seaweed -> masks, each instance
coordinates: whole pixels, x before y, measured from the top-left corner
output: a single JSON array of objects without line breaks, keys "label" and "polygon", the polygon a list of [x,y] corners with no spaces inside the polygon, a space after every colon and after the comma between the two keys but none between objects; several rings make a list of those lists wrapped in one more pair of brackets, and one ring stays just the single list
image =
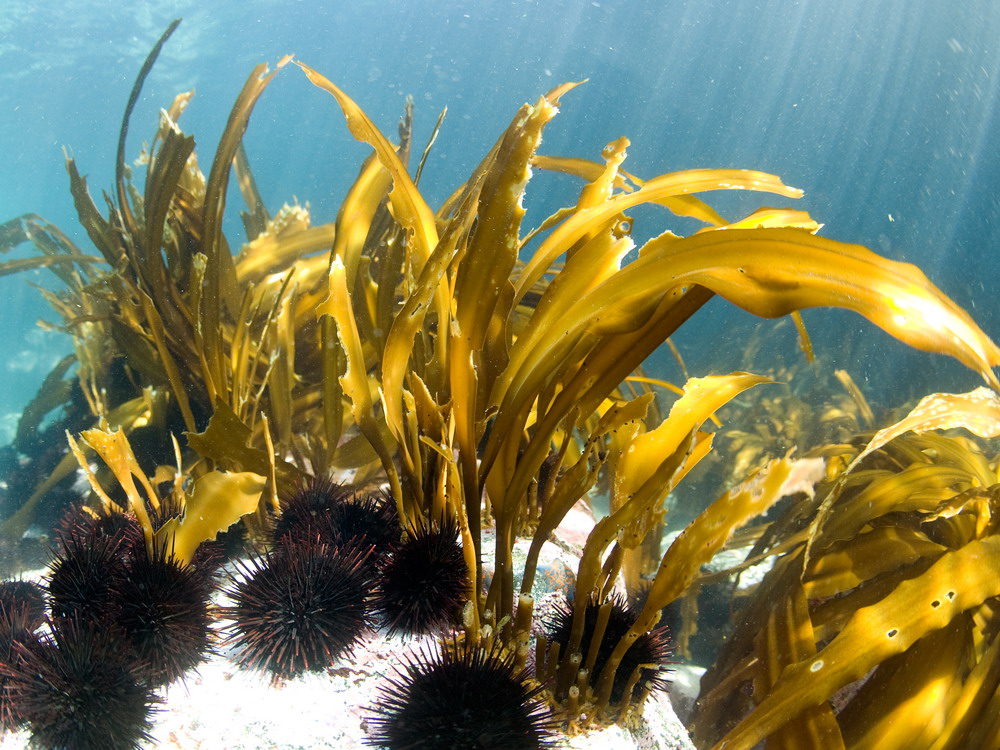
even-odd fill
[{"label": "seaweed", "polygon": [[[577,83],[566,83],[520,109],[477,167],[435,212],[417,186],[427,152],[411,175],[412,119],[409,107],[394,145],[343,90],[302,62],[256,67],[236,99],[206,178],[199,167],[194,140],[177,125],[191,94],[181,94],[165,112],[143,158],[146,174],[141,191],[123,161],[132,103],[161,45],[156,46],[137,82],[120,130],[116,194],[105,217],[96,207],[73,159],[66,164],[80,220],[105,263],[95,263],[35,215],[4,224],[5,245],[32,238],[64,287],[48,295],[75,342],[78,378],[95,422],[71,447],[105,512],[122,512],[89,466],[84,443],[100,455],[143,529],[148,551],[164,544],[188,562],[200,544],[242,518],[258,544],[269,512],[308,476],[352,475],[355,482],[387,484],[405,534],[441,523],[458,530],[469,575],[461,636],[473,646],[503,649],[521,668],[526,663],[533,615],[531,591],[540,549],[574,505],[602,481],[609,489],[611,508],[589,535],[578,566],[567,645],[551,649],[539,638],[536,676],[562,720],[574,726],[626,719],[641,708],[640,669],[622,679],[616,671],[633,642],[656,629],[661,610],[700,584],[700,568],[744,526],[787,496],[801,497],[813,515],[807,528],[782,523],[758,534],[756,558],[777,557],[765,595],[716,666],[725,671],[704,700],[695,732],[710,735],[735,681],[752,680],[759,704],[719,747],[749,747],[765,737],[836,736],[836,720],[826,703],[833,692],[942,627],[974,629],[971,612],[995,595],[981,567],[967,583],[939,593],[941,579],[997,554],[995,539],[972,537],[911,577],[882,581],[866,618],[814,618],[808,584],[832,549],[874,521],[846,526],[858,472],[844,464],[827,494],[812,491],[834,467],[815,457],[776,456],[709,506],[661,555],[660,540],[667,496],[714,448],[704,423],[746,390],[772,381],[749,372],[688,378],[664,418],[642,362],[716,295],[763,319],[792,315],[808,357],[812,350],[798,311],[823,305],[853,310],[911,347],[952,356],[996,388],[1000,350],[966,313],[913,266],[819,235],[820,225],[803,211],[767,206],[731,222],[693,194],[719,190],[750,190],[794,200],[803,194],[771,174],[741,169],[694,169],[643,179],[623,169],[629,143],[624,137],[606,145],[599,161],[539,154],[543,133]],[[354,138],[372,147],[334,222],[313,227],[308,207],[287,205],[272,216],[262,202],[241,142],[255,104],[282,69],[296,69],[333,98]],[[598,672],[581,649],[587,608],[610,603],[622,578],[646,592],[631,626],[612,644]],[[568,172],[583,182],[576,202],[525,231],[523,199],[536,171]],[[994,425],[995,396],[985,389],[953,400],[944,419],[934,398],[911,427]],[[185,431],[152,477],[139,466],[129,440],[139,426],[180,424]],[[665,229],[637,249],[630,210],[646,203],[706,225],[686,237]],[[993,497],[981,475],[952,506],[933,505],[934,523],[968,533],[963,517]],[[246,240],[236,254],[221,227],[233,170],[245,201]],[[869,563],[882,544],[922,558],[932,553],[915,529],[906,539],[861,546]],[[153,522],[163,480],[184,515],[157,527]],[[107,362],[124,358],[134,391],[110,391]],[[518,591],[511,551],[518,537],[531,539]],[[889,514],[915,512],[893,488],[883,509]],[[930,614],[911,607],[933,592],[937,605]],[[14,260],[0,266],[0,274],[32,266]],[[907,473],[890,471],[890,487],[903,486]],[[493,528],[494,549],[483,550],[485,527]],[[492,559],[493,575],[486,581],[482,557]],[[977,630],[968,648],[985,643]]]},{"label": "seaweed", "polygon": [[[995,463],[965,437],[929,433],[960,426],[982,438],[1000,437],[1000,401],[995,392],[981,388],[966,394],[934,394],[925,398],[902,419],[879,431],[855,449],[853,459],[822,484],[806,513],[801,506],[786,511],[801,515],[795,526],[776,521],[779,531],[764,535],[754,558],[777,555],[774,565],[737,618],[738,626],[707,676],[692,729],[697,743],[719,748],[751,748],[765,738],[781,747],[986,747],[995,726],[987,719],[986,706],[1000,684],[996,642],[997,624],[994,599],[1000,592],[995,571],[1000,543],[994,518],[999,491]],[[752,704],[739,706],[734,687],[745,681],[753,685]],[[734,727],[722,717],[743,716]]]}]

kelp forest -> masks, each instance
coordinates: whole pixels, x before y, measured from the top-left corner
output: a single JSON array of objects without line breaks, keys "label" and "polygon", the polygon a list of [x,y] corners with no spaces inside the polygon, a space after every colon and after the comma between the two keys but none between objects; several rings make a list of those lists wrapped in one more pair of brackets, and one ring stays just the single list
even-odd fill
[{"label": "kelp forest", "polygon": [[[97,527],[128,524],[129,555],[182,571],[217,569],[228,559],[250,574],[279,559],[296,566],[317,547],[351,546],[307,530],[294,544],[278,534],[321,493],[376,514],[393,532],[383,539],[368,531],[329,575],[347,581],[367,560],[382,559],[360,587],[387,592],[380,627],[365,613],[343,624],[435,633],[441,653],[412,660],[373,722],[372,744],[405,747],[407,700],[418,691],[405,681],[441,664],[508,674],[526,707],[517,747],[548,747],[557,736],[640,719],[649,694],[668,687],[671,665],[691,659],[690,643],[705,629],[698,596],[722,591],[726,609],[688,728],[697,748],[983,748],[1000,746],[1000,462],[992,437],[1000,436],[1000,350],[958,303],[948,298],[916,267],[828,237],[807,211],[786,206],[803,194],[772,174],[744,169],[694,169],[640,177],[641,165],[627,165],[628,138],[566,156],[544,153],[543,132],[580,84],[566,82],[518,109],[473,172],[438,206],[425,200],[425,164],[435,139],[449,136],[442,116],[428,144],[414,143],[410,106],[395,133],[384,132],[363,111],[363,92],[346,92],[305,61],[289,58],[251,70],[213,155],[181,129],[189,92],[168,103],[137,160],[125,149],[139,90],[176,22],[149,55],[124,112],[110,192],[97,199],[73,157],[66,160],[70,195],[90,244],[83,248],[37,214],[18,217],[0,227],[0,252],[30,243],[36,254],[0,264],[2,274],[45,268],[58,282],[42,290],[73,346],[23,413],[13,446],[23,458],[8,477],[0,534],[8,550],[23,549],[27,531],[60,510],[77,514],[53,531],[61,560],[117,555]],[[305,205],[264,206],[242,140],[260,96],[300,74],[369,152],[332,223],[314,224]],[[892,412],[871,407],[846,371],[824,371],[824,353],[813,354],[799,310],[843,307],[917,350],[954,358],[983,377],[984,385],[969,393],[932,393]],[[672,339],[715,295],[763,320],[789,316],[800,334],[802,367],[819,373],[827,388],[810,404],[777,382],[795,373],[689,373]],[[50,590],[51,613],[27,626],[19,607],[5,606],[4,726],[29,726],[41,743],[59,746],[30,700],[39,690],[16,673],[38,657],[22,641],[26,630],[66,651],[84,628],[71,620],[93,600],[67,606]],[[349,657],[355,634],[313,642],[250,618],[230,636],[245,665],[286,677]],[[571,511],[599,504],[557,615],[539,616],[534,593],[541,552]],[[407,541],[432,537],[456,543],[449,566],[433,574],[452,590],[410,591],[383,573]],[[726,486],[678,535],[665,536],[670,503],[703,460]],[[523,222],[532,178],[553,171],[578,180],[576,201],[529,228]],[[762,207],[744,216],[723,216],[698,196],[722,189],[758,192]],[[182,674],[207,650],[179,645],[155,671],[162,685]],[[231,607],[209,619],[267,609],[258,590],[238,582]],[[672,346],[681,375],[671,384],[643,369],[645,361]],[[641,213],[649,240],[636,247],[633,208],[656,207]],[[244,236],[223,234],[224,215],[238,209]],[[685,236],[675,234],[678,216],[703,227]],[[735,553],[727,567],[706,567],[720,552]],[[736,585],[753,567],[765,571],[749,585]],[[288,637],[289,652],[266,645]]]}]

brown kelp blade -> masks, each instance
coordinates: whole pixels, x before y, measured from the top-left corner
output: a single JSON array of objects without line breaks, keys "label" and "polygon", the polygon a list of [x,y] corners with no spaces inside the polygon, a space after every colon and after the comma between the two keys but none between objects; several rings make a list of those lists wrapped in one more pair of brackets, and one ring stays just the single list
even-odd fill
[{"label": "brown kelp blade", "polygon": [[941,292],[914,266],[884,258],[861,246],[838,242],[795,229],[767,228],[707,232],[683,238],[664,235],[647,243],[637,260],[606,280],[577,302],[571,315],[562,315],[560,321],[534,320],[527,334],[518,339],[511,352],[511,364],[494,389],[494,403],[517,394],[527,376],[543,362],[565,350],[565,343],[587,332],[628,331],[642,324],[662,295],[672,289],[696,284],[707,288],[757,316],[778,317],[807,307],[830,306],[854,310],[902,341],[918,349],[951,355],[977,372],[995,389],[1000,386],[991,368],[1000,364],[1000,350],[960,307]]},{"label": "brown kelp blade", "polygon": [[837,690],[859,679],[890,657],[903,652],[926,635],[947,626],[958,615],[992,597],[1000,595],[1000,577],[996,573],[1000,560],[1000,538],[995,536],[982,540],[975,540],[957,550],[945,553],[922,575],[902,583],[887,596],[875,604],[858,610],[839,634],[816,655],[786,667],[773,689],[754,711],[740,722],[720,743],[713,750],[748,750],[806,710],[827,701]]}]

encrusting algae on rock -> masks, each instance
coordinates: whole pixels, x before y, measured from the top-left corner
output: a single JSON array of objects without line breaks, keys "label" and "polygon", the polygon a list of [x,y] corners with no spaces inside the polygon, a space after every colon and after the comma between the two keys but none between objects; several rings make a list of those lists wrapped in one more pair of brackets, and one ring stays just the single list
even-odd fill
[{"label": "encrusting algae on rock", "polygon": [[[412,114],[408,109],[394,145],[346,93],[306,64],[285,57],[274,71],[258,65],[237,98],[207,178],[178,122],[192,95],[182,93],[165,112],[144,157],[145,184],[134,183],[124,160],[125,136],[139,89],[176,22],[156,45],[137,81],[122,124],[113,205],[102,215],[72,159],[67,160],[72,198],[97,255],[87,255],[37,215],[4,224],[2,251],[29,240],[41,250],[36,260],[7,262],[0,272],[49,267],[64,285],[47,295],[73,339],[81,402],[65,397],[66,366],[43,387],[26,429],[60,403],[90,423],[35,492],[1,527],[15,541],[33,520],[41,493],[82,466],[91,484],[90,514],[135,518],[143,535],[143,552],[195,565],[220,531],[243,535],[258,556],[234,582],[234,641],[246,665],[288,676],[346,660],[366,627],[411,630],[402,616],[438,633],[439,655],[411,656],[374,711],[372,742],[395,748],[412,739],[417,724],[397,724],[408,710],[446,712],[439,734],[419,732],[429,748],[463,741],[462,700],[482,700],[442,677],[455,702],[430,698],[423,683],[441,668],[512,683],[508,715],[529,748],[547,746],[554,732],[638,721],[649,692],[665,689],[669,659],[660,613],[700,585],[701,569],[742,527],[773,508],[810,521],[759,529],[750,557],[775,560],[761,591],[784,593],[753,604],[708,678],[694,733],[727,748],[749,748],[766,738],[800,747],[867,747],[845,715],[886,722],[891,708],[831,708],[834,692],[878,667],[874,681],[902,691],[880,665],[909,677],[920,667],[897,662],[908,648],[929,649],[952,630],[968,637],[946,652],[959,662],[947,740],[912,731],[903,747],[959,747],[966,737],[986,735],[1000,673],[987,601],[998,594],[979,576],[964,576],[939,593],[936,583],[992,553],[996,476],[967,439],[926,435],[858,446],[818,446],[813,457],[777,456],[706,508],[661,555],[666,496],[712,451],[714,433],[704,428],[726,404],[771,378],[742,372],[688,378],[667,410],[640,369],[647,358],[716,294],[759,317],[773,318],[824,305],[853,310],[912,347],[955,357],[996,389],[1000,348],[915,267],[818,235],[820,226],[803,211],[767,207],[730,222],[694,194],[736,188],[796,199],[802,193],[769,174],[741,169],[689,169],[644,180],[623,170],[628,140],[609,143],[600,162],[538,154],[544,130],[577,84],[563,84],[519,111],[471,175],[434,211],[417,185],[430,145],[411,174]],[[280,71],[297,68],[341,109],[352,137],[372,147],[334,222],[313,227],[307,207],[286,207],[272,218],[259,196],[241,140],[253,108]],[[610,512],[597,520],[581,551],[575,582],[548,637],[533,628],[533,582],[541,548],[576,504],[592,495],[599,481],[609,488]],[[445,529],[466,569],[441,600],[439,616],[388,600],[404,593],[386,571],[411,543]],[[266,595],[288,582],[248,583],[291,554],[301,603],[339,576],[359,574],[349,623],[320,612],[321,624],[355,628],[341,637],[307,639],[309,607],[271,612]],[[343,503],[380,503],[384,496],[399,524],[394,540],[324,538],[321,517]],[[525,232],[523,200],[535,172],[564,172],[584,182],[577,201]],[[920,413],[879,435],[959,426],[990,436],[996,396],[986,389],[956,398],[947,421]],[[293,540],[278,533],[290,495],[334,477],[354,483]],[[910,575],[880,567],[855,598],[835,599],[847,584],[816,584],[837,554],[847,556],[846,571],[882,559],[882,548],[900,551],[899,566],[923,564]],[[650,204],[706,225],[687,237],[664,230],[636,249],[630,209]],[[235,255],[221,227],[233,172],[246,204],[246,241]],[[878,480],[892,488],[879,512],[904,521],[905,532],[843,505]],[[934,473],[943,454],[966,474],[948,484]],[[515,571],[512,551],[519,538],[530,540],[523,569]],[[368,587],[383,598],[381,621],[366,609]],[[77,626],[53,616],[56,647]],[[864,467],[888,450],[905,456],[879,469]],[[932,611],[899,610],[933,593]],[[731,705],[744,682],[754,686],[749,702]],[[291,651],[267,654],[270,632]],[[44,718],[22,719],[42,739]],[[881,647],[857,645],[874,630]],[[744,717],[728,735],[724,719]],[[857,523],[833,534],[854,511]],[[92,449],[106,467],[91,470]],[[137,721],[134,746],[147,730]]]}]

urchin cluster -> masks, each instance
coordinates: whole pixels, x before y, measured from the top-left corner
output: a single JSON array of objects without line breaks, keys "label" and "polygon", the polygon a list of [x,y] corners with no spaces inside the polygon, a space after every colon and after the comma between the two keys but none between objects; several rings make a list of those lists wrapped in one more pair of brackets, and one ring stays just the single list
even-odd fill
[{"label": "urchin cluster", "polygon": [[475,748],[479,750],[535,750],[551,747],[556,724],[547,705],[540,700],[541,686],[530,682],[527,672],[516,670],[513,654],[504,654],[497,645],[492,648],[465,645],[454,640],[442,644],[435,653],[420,652],[410,657],[382,689],[367,721],[369,745],[396,750],[437,750],[441,748]]},{"label": "urchin cluster", "polygon": [[[284,502],[267,551],[237,563],[228,588],[229,606],[214,609],[210,598],[217,582],[217,560],[200,548],[192,565],[179,562],[165,546],[155,544],[150,554],[142,529],[133,516],[119,512],[101,514],[77,508],[57,531],[53,562],[45,581],[49,615],[41,588],[21,581],[0,585],[0,720],[8,728],[29,727],[35,747],[137,747],[148,738],[151,716],[159,699],[156,691],[194,667],[212,650],[213,620],[217,610],[229,620],[226,643],[238,665],[285,678],[323,669],[351,653],[364,634],[381,622],[391,632],[424,633],[453,624],[468,594],[468,575],[456,523],[451,520],[402,534],[393,498],[384,492],[365,494],[320,478],[309,482]],[[440,656],[458,676],[504,674],[516,685],[508,701],[525,705],[531,723],[537,696],[504,658],[471,651],[455,657]],[[107,700],[96,708],[97,693],[107,693]]]},{"label": "urchin cluster", "polygon": [[[626,651],[616,671],[612,686],[611,700],[614,704],[632,697],[623,695],[631,677],[637,668],[641,670],[637,686],[652,691],[664,691],[670,687],[666,673],[672,651],[667,626],[661,626],[639,636]],[[604,633],[599,645],[591,674],[596,681],[616,646],[636,621],[637,613],[629,606],[624,597],[614,594],[609,599],[611,607]],[[568,646],[574,617],[572,602],[567,599],[545,623],[549,641],[557,643],[564,649]],[[596,629],[601,603],[591,600],[585,609],[583,637],[579,649],[581,653],[587,654]]]},{"label": "urchin cluster", "polygon": [[132,517],[115,514],[96,518],[78,511],[76,516],[79,520],[58,536],[58,546],[48,579],[48,589],[53,619],[57,628],[65,621],[80,621],[117,632],[121,646],[126,649],[144,674],[144,679],[154,685],[167,685],[204,660],[211,648],[211,596],[215,581],[215,571],[211,560],[203,556],[196,566],[177,560],[169,549],[157,544],[149,555],[138,522]]},{"label": "urchin cluster", "polygon": [[201,553],[197,566],[181,562],[162,545],[149,552],[136,518],[117,512],[101,514],[76,507],[61,523],[44,589],[29,581],[0,581],[0,723],[7,728],[25,727],[31,730],[33,748],[137,748],[148,739],[152,713],[159,700],[155,690],[175,680],[202,661],[211,649],[211,596],[216,576],[211,557]]},{"label": "urchin cluster", "polygon": [[231,622],[227,643],[234,649],[236,661],[244,667],[268,671],[280,679],[327,668],[334,659],[349,653],[367,629],[380,622],[392,633],[428,633],[455,621],[468,595],[468,573],[455,522],[450,520],[403,536],[393,500],[388,494],[358,495],[353,490],[321,478],[311,480],[282,502],[282,511],[275,523],[271,550],[242,566],[228,593],[236,604],[224,610]]},{"label": "urchin cluster", "polygon": [[389,494],[382,491],[370,492],[358,492],[356,488],[322,476],[309,478],[280,501],[280,512],[273,524],[272,539],[278,545],[284,540],[316,539],[337,546],[350,542],[373,545],[378,549],[384,549],[398,542],[401,532],[395,503]]}]

